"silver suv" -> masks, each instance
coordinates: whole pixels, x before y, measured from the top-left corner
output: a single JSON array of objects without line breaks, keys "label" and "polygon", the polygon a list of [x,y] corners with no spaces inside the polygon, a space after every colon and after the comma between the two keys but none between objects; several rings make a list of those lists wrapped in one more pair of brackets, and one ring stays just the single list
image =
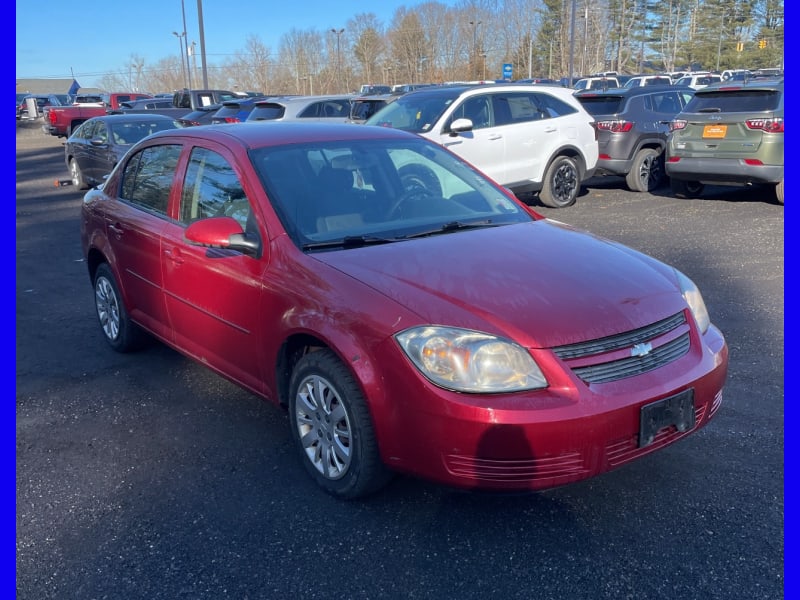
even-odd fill
[{"label": "silver suv", "polygon": [[570,89],[557,86],[521,84],[495,84],[470,86],[438,86],[409,92],[383,108],[366,121],[366,125],[382,125],[410,131],[439,143],[466,160],[504,186],[516,192],[538,191],[541,203],[556,208],[570,206],[575,202],[582,182],[593,174],[598,157],[598,147],[592,118],[575,98]]},{"label": "silver suv", "polygon": [[576,97],[593,118],[598,132],[599,154],[596,174],[625,177],[627,185],[632,191],[645,192],[654,190],[665,182],[664,156],[669,130],[669,123],[683,108],[693,96],[694,90],[688,87],[669,85],[650,85],[641,87],[622,88],[604,91],[586,91],[577,93]]}]

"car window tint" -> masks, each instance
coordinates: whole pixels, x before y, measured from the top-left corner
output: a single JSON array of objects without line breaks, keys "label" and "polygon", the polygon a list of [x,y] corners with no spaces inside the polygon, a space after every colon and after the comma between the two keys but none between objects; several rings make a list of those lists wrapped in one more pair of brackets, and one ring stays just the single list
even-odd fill
[{"label": "car window tint", "polygon": [[99,120],[96,124],[95,129],[92,135],[93,139],[99,139],[106,144],[108,141],[108,130],[106,124]]},{"label": "car window tint", "polygon": [[651,96],[656,111],[661,113],[670,114],[677,114],[681,109],[680,103],[676,94],[670,93],[659,93]]},{"label": "car window tint", "polygon": [[707,93],[696,93],[685,109],[688,112],[718,111],[723,112],[745,112],[774,110],[779,107],[781,93],[776,90],[766,90],[745,89],[739,90],[716,91]]},{"label": "car window tint", "polygon": [[544,113],[546,117],[558,117],[576,113],[577,109],[566,102],[549,94],[543,93],[536,93],[534,100],[540,111]]},{"label": "car window tint", "polygon": [[273,120],[283,117],[285,110],[285,106],[275,103],[263,103],[254,108],[247,120],[259,121],[257,120]]},{"label": "car window tint", "polygon": [[127,161],[122,177],[121,192],[122,198],[136,205],[158,214],[166,215],[168,206],[170,190],[181,149],[181,145],[159,145],[145,148],[136,154],[133,160]]},{"label": "car window tint", "polygon": [[203,148],[195,148],[192,152],[184,181],[180,212],[180,221],[187,224],[195,220],[217,216],[231,216],[245,229],[251,212],[249,203],[236,172],[226,159],[217,153]]},{"label": "car window tint", "polygon": [[92,138],[95,128],[97,121],[88,121],[80,126],[79,130],[75,132],[75,137],[79,139],[83,139],[88,140]]},{"label": "car window tint", "polygon": [[616,114],[622,111],[622,107],[624,102],[623,98],[619,96],[581,96],[577,98],[589,114],[594,115],[603,115]]}]

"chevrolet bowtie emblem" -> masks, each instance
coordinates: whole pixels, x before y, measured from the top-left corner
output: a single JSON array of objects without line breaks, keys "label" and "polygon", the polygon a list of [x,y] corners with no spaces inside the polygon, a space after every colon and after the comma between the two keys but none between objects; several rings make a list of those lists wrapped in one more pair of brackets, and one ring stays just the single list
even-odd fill
[{"label": "chevrolet bowtie emblem", "polygon": [[652,344],[648,343],[641,343],[634,345],[631,349],[631,357],[641,357],[646,355],[650,353],[653,349]]}]

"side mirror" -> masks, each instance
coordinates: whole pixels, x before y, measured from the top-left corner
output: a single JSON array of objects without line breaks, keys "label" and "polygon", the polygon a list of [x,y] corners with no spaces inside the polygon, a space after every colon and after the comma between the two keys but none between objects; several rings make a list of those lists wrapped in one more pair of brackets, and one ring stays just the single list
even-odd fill
[{"label": "side mirror", "polygon": [[250,256],[259,257],[261,248],[260,240],[254,240],[245,233],[237,221],[231,217],[222,216],[212,217],[196,221],[187,227],[184,234],[186,240],[192,244],[205,247],[235,250]]},{"label": "side mirror", "polygon": [[107,145],[107,141],[101,138],[98,137],[90,139],[90,143],[92,146],[99,147]]},{"label": "side mirror", "polygon": [[460,118],[453,121],[450,126],[450,131],[452,136],[454,136],[461,132],[470,131],[473,129],[473,123],[470,119],[466,118]]}]

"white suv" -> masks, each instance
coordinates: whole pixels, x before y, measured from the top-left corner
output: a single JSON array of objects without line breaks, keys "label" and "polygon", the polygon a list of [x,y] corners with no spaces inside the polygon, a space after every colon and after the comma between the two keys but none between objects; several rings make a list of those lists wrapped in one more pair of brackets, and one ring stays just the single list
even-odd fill
[{"label": "white suv", "polygon": [[499,183],[516,192],[538,191],[540,202],[555,208],[570,206],[575,202],[582,182],[593,175],[598,158],[598,145],[592,118],[573,95],[574,90],[557,86],[537,85],[499,84],[488,86],[437,86],[407,93],[382,109],[367,120],[366,125],[388,126],[414,132],[439,143],[468,161]]}]

